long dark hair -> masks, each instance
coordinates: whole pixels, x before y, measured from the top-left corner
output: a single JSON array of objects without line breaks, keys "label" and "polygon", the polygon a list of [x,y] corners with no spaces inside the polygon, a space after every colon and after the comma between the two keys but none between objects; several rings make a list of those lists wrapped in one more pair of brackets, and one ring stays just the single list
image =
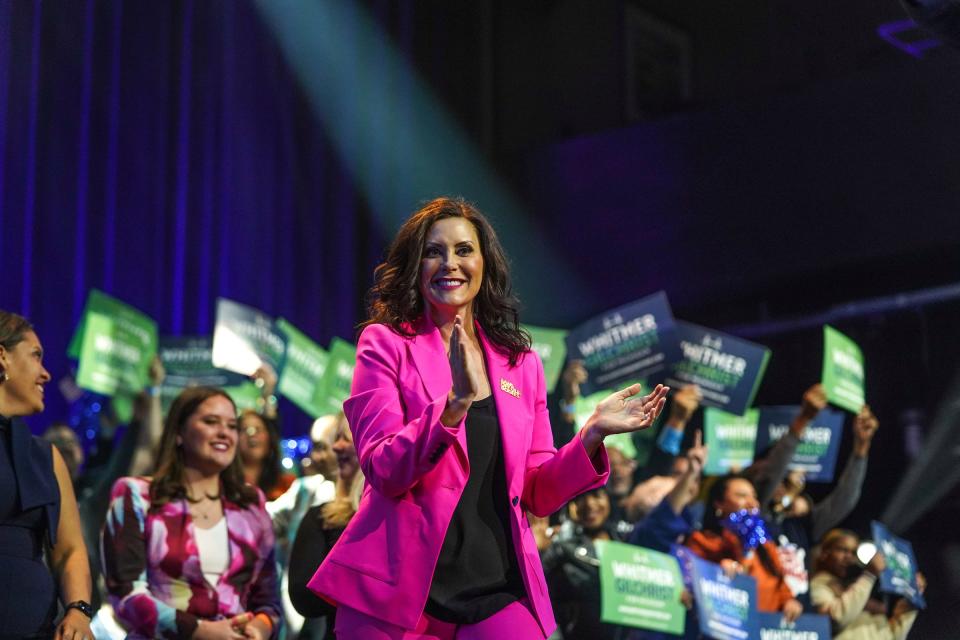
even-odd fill
[{"label": "long dark hair", "polygon": [[[704,531],[710,531],[717,534],[721,534],[723,530],[717,510],[716,503],[723,502],[729,483],[734,480],[743,480],[755,486],[750,478],[742,474],[736,473],[722,476],[715,481],[709,489],[702,527]],[[760,545],[755,548],[761,563],[768,572],[779,579],[783,579],[783,575],[774,562],[764,545]]]},{"label": "long dark hair", "polygon": [[[172,501],[187,498],[186,488],[184,482],[184,463],[182,447],[176,445],[177,436],[181,434],[189,418],[203,402],[212,397],[224,397],[235,407],[233,401],[225,391],[211,387],[198,386],[188,388],[181,392],[172,403],[166,418],[160,444],[156,468],[150,487],[151,510],[155,510]],[[222,497],[242,507],[246,507],[257,502],[258,498],[255,489],[245,483],[238,458],[236,455],[229,466],[220,473]]]},{"label": "long dark hair", "polygon": [[368,294],[369,317],[360,327],[372,324],[385,324],[401,335],[412,336],[413,332],[405,325],[411,324],[425,313],[424,303],[419,287],[420,262],[422,258],[427,232],[434,223],[445,218],[460,217],[470,222],[476,230],[484,263],[484,269],[480,290],[474,302],[474,315],[497,351],[508,358],[511,366],[515,366],[520,359],[531,347],[531,337],[519,326],[518,301],[512,291],[507,258],[493,228],[476,207],[461,198],[440,197],[428,202],[404,222],[388,250],[386,259],[374,270],[374,283]]},{"label": "long dark hair", "polygon": [[280,439],[279,433],[274,421],[251,409],[247,409],[241,412],[240,420],[248,416],[254,416],[263,424],[268,439],[267,446],[267,452],[261,464],[261,470],[257,485],[266,495],[277,487],[282,473]]}]

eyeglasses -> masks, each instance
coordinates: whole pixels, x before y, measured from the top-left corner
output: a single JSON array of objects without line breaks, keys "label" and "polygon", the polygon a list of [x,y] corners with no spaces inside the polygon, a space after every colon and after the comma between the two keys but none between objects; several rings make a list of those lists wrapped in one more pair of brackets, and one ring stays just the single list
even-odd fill
[{"label": "eyeglasses", "polygon": [[244,432],[248,437],[252,437],[257,435],[261,433],[265,433],[266,429],[259,426],[254,426],[252,425],[245,428]]}]

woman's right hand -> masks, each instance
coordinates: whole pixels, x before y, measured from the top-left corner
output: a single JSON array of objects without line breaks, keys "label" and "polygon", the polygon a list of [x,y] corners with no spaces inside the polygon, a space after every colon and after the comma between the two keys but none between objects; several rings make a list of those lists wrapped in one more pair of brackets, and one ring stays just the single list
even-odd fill
[{"label": "woman's right hand", "polygon": [[483,373],[482,356],[476,347],[470,343],[463,326],[461,317],[457,316],[450,338],[448,359],[451,373],[452,387],[448,397],[446,409],[440,419],[447,427],[454,426],[463,418],[480,389]]},{"label": "woman's right hand", "polygon": [[878,550],[866,565],[866,570],[878,578],[886,567],[885,557],[883,553]]},{"label": "woman's right hand", "polygon": [[242,626],[238,627],[234,618],[216,621],[201,620],[198,625],[192,636],[192,640],[244,640],[245,636],[242,632]]}]

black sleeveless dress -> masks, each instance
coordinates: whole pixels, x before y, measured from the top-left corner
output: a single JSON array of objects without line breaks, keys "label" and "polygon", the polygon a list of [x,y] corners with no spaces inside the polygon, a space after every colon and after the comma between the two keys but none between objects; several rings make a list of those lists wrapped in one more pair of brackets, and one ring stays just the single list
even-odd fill
[{"label": "black sleeveless dress", "polygon": [[57,613],[57,589],[50,571],[42,560],[45,542],[55,540],[56,524],[59,518],[59,491],[53,469],[51,445],[31,436],[25,424],[0,417],[0,638],[47,638],[53,636],[55,617]]}]

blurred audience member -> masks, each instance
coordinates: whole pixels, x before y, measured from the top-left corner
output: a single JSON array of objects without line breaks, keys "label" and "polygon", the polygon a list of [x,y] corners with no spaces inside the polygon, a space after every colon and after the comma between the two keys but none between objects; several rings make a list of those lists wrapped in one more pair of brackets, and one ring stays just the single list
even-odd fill
[{"label": "blurred audience member", "polygon": [[794,598],[784,578],[784,573],[779,561],[776,545],[766,536],[765,525],[760,515],[756,491],[751,481],[742,476],[732,474],[718,478],[709,490],[702,531],[693,532],[688,538],[686,544],[696,555],[722,566],[727,574],[746,573],[757,580],[758,610],[768,612],[782,611],[786,620],[794,620],[802,611],[802,604]]},{"label": "blurred audience member", "polygon": [[298,638],[321,638],[334,640],[335,608],[308,589],[307,584],[314,574],[357,510],[364,487],[364,481],[350,429],[345,420],[338,420],[335,440],[332,446],[338,468],[335,495],[328,502],[311,507],[306,513],[296,534],[290,557],[288,592],[293,605],[299,613],[308,619]]},{"label": "blurred audience member", "polygon": [[[871,592],[886,563],[882,553],[877,552],[863,569],[856,557],[859,539],[851,530],[835,529],[826,534],[820,546],[820,551],[815,564],[815,573],[811,583],[811,599],[818,612],[831,618],[835,640],[903,640],[908,634],[916,618],[917,610],[906,600],[899,597],[890,616],[886,615],[886,607],[870,599]],[[925,581],[922,575],[917,574],[921,592],[925,591]]]},{"label": "blurred audience member", "polygon": [[567,505],[571,526],[562,527],[551,543],[541,555],[545,574],[559,629],[563,638],[614,639],[619,627],[600,622],[600,587],[599,564],[595,541],[621,540],[615,524],[610,520],[611,504],[607,490],[601,487],[582,494]]}]

